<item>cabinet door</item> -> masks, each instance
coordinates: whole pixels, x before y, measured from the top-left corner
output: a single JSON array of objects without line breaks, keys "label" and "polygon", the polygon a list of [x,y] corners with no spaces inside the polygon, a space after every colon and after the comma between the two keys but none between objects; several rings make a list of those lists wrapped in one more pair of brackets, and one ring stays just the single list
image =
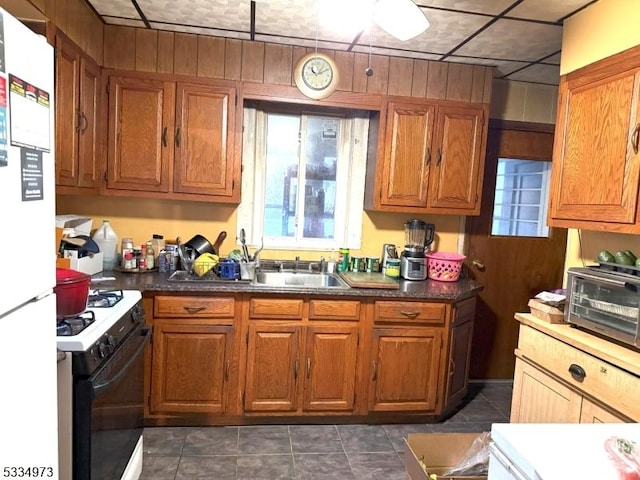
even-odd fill
[{"label": "cabinet door", "polygon": [[78,138],[78,187],[97,188],[100,182],[99,164],[101,157],[101,143],[99,133],[102,125],[99,104],[101,85],[100,67],[93,61],[83,57],[81,61],[80,78],[80,98]]},{"label": "cabinet door", "polygon": [[454,306],[454,310],[450,336],[449,361],[447,383],[447,389],[445,399],[445,405],[449,405],[463,398],[467,392],[473,331],[475,316],[476,297],[473,297],[458,303]]},{"label": "cabinet door", "polygon": [[393,102],[388,105],[387,121],[385,137],[385,150],[381,180],[381,205],[401,206],[426,207],[428,182],[435,107],[428,105],[421,106]]},{"label": "cabinet door", "polygon": [[331,326],[323,327],[308,327],[306,347],[304,400],[304,411],[352,411],[354,407],[355,384],[356,374],[356,361],[358,338],[358,328],[354,326],[337,327]]},{"label": "cabinet door", "polygon": [[170,183],[169,167],[173,161],[173,133],[175,106],[175,83],[152,79],[133,77],[111,76],[109,80],[109,121],[108,144],[108,170],[107,189],[137,190],[159,192],[168,192]]},{"label": "cabinet door", "polygon": [[484,113],[483,108],[442,106],[438,108],[436,138],[430,175],[429,188],[429,207],[449,209],[468,214],[479,214],[479,197],[483,179],[481,161],[484,157],[483,152],[483,135]]},{"label": "cabinet door", "polygon": [[154,413],[183,412],[224,413],[227,406],[228,386],[231,367],[231,354],[233,347],[233,327],[227,326],[189,325],[159,323],[154,326],[150,411]]},{"label": "cabinet door", "polygon": [[244,406],[246,411],[269,411],[292,412],[297,409],[298,383],[298,378],[301,374],[300,355],[300,326],[278,326],[249,324],[245,397]]},{"label": "cabinet door", "polygon": [[579,77],[569,80],[565,76],[561,79],[558,117],[554,144],[549,224],[553,226],[572,226],[566,222],[557,223],[552,220],[602,222],[624,224],[634,224],[636,219],[640,164],[640,156],[633,148],[636,125],[640,124],[637,93],[640,86],[640,74],[636,69],[588,81]]},{"label": "cabinet door", "polygon": [[397,328],[382,329],[374,328],[373,333],[373,342],[371,366],[371,378],[369,400],[369,411],[433,411],[436,407],[442,339],[440,330],[423,328],[419,329]]},{"label": "cabinet door", "polygon": [[78,132],[80,127],[79,108],[79,83],[80,55],[78,50],[72,43],[61,36],[56,35],[55,110],[56,121],[55,128],[55,159],[56,185],[76,187],[78,181]]},{"label": "cabinet door", "polygon": [[578,423],[580,419],[582,396],[520,358],[516,358],[514,377],[514,384],[510,422],[515,423]]},{"label": "cabinet door", "polygon": [[174,192],[225,196],[229,197],[233,195],[234,183],[233,169],[234,141],[233,129],[235,116],[235,88],[183,83],[177,83],[177,94],[175,146]]},{"label": "cabinet door", "polygon": [[617,415],[605,409],[585,398],[582,402],[582,406],[580,418],[580,423],[624,423],[631,422],[621,415]]}]

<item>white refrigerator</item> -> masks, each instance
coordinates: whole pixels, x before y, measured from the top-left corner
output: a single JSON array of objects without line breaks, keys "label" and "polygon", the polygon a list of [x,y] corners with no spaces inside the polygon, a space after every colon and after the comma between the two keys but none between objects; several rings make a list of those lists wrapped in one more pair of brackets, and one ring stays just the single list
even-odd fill
[{"label": "white refrigerator", "polygon": [[54,93],[54,51],[42,36],[35,34],[5,10],[0,8],[0,446],[0,478],[58,478],[56,305],[53,289],[56,283],[55,264]]}]

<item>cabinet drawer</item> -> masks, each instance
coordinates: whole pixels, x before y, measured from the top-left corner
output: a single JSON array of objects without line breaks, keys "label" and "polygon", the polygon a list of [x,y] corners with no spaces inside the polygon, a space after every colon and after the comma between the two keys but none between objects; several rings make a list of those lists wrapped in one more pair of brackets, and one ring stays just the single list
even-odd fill
[{"label": "cabinet drawer", "polygon": [[[637,421],[640,417],[640,407],[637,401],[640,396],[640,378],[598,358],[560,341],[528,326],[522,325],[520,329],[517,354],[538,364],[577,389],[593,397],[599,401]],[[571,375],[570,369],[584,371],[584,377]]]},{"label": "cabinet drawer", "polygon": [[154,317],[171,318],[224,318],[233,320],[235,313],[235,299],[232,297],[201,297],[191,296],[187,297],[177,296],[156,296],[154,300]]},{"label": "cabinet drawer", "polygon": [[444,325],[446,305],[433,303],[411,302],[387,301],[376,301],[374,309],[374,321],[377,323],[417,323],[433,325]]},{"label": "cabinet drawer", "polygon": [[309,305],[309,319],[330,320],[343,320],[358,321],[360,313],[360,301],[338,300],[310,300]]},{"label": "cabinet drawer", "polygon": [[257,318],[262,319],[301,319],[303,315],[304,300],[300,299],[277,299],[251,298],[249,308],[249,317],[253,319]]}]

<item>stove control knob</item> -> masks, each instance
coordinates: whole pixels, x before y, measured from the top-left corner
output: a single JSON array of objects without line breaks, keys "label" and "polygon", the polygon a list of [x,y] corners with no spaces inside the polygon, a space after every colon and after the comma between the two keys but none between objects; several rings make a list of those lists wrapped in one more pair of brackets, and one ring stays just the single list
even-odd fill
[{"label": "stove control knob", "polygon": [[96,359],[101,358],[100,355],[100,350],[98,346],[95,346],[90,349],[91,356]]},{"label": "stove control knob", "polygon": [[99,354],[100,358],[105,358],[108,353],[108,348],[106,344],[102,343],[100,343],[98,347],[99,351]]},{"label": "stove control knob", "polygon": [[138,304],[133,307],[131,314],[132,315],[132,319],[135,323],[139,323],[144,322],[144,311],[143,307],[139,304]]},{"label": "stove control knob", "polygon": [[116,342],[115,338],[111,335],[106,335],[105,338],[107,345],[111,347],[115,347],[116,346]]}]

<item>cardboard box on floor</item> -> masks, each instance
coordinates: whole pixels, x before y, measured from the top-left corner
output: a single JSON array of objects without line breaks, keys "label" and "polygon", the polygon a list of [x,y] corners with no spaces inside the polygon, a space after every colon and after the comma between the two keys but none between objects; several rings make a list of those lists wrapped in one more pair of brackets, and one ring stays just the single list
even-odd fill
[{"label": "cardboard box on floor", "polygon": [[[487,476],[440,476],[459,462],[474,440],[481,434],[473,433],[427,433],[423,434],[409,434],[405,442],[405,466],[409,480],[429,480],[429,474],[436,474],[438,479],[457,480],[487,480]],[[420,458],[425,462],[427,469],[426,473],[420,464]]]}]

